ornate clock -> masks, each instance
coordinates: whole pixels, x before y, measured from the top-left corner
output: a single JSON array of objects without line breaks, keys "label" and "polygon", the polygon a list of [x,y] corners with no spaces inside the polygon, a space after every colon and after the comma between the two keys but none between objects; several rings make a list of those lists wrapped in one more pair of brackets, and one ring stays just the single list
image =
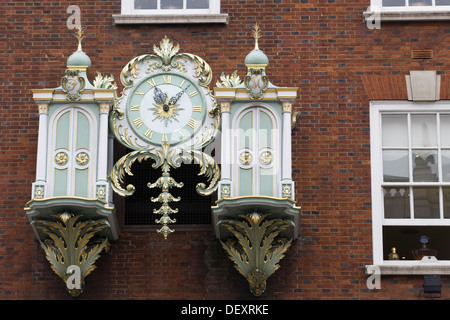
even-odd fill
[{"label": "ornate clock", "polygon": [[136,136],[152,145],[162,145],[165,141],[170,145],[178,144],[187,140],[200,130],[204,121],[208,107],[207,101],[208,97],[203,93],[201,88],[193,81],[188,77],[175,73],[157,73],[141,82],[131,91],[131,95],[126,104],[126,110],[131,128]]},{"label": "ornate clock", "polygon": [[202,183],[197,184],[197,192],[207,196],[216,190],[220,174],[219,166],[210,155],[203,153],[203,149],[214,140],[219,131],[220,113],[212,92],[208,86],[213,75],[208,64],[201,57],[187,53],[178,54],[179,46],[174,46],[166,36],[160,43],[160,47],[154,46],[154,54],[141,55],[131,60],[123,69],[120,76],[121,82],[124,88],[110,116],[110,125],[113,133],[118,141],[133,151],[121,158],[114,166],[109,177],[114,191],[123,196],[128,196],[134,193],[134,186],[128,185],[125,190],[121,185],[125,174],[131,174],[131,166],[135,161],[154,160],[153,168],[161,168],[163,174],[156,182],[148,184],[149,188],[162,188],[160,196],[150,200],[161,203],[161,208],[153,212],[162,216],[155,221],[163,225],[159,231],[166,238],[168,234],[174,231],[167,226],[177,221],[169,216],[179,210],[170,208],[170,202],[177,202],[181,198],[175,198],[168,192],[171,187],[183,187],[182,183],[177,182],[169,175],[170,168],[178,168],[181,162],[195,162],[200,164],[202,174],[208,178],[209,186]]}]

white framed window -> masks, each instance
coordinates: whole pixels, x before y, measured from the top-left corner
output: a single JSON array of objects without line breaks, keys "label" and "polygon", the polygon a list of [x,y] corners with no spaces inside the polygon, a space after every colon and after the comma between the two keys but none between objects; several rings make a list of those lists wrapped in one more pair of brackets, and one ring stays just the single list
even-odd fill
[{"label": "white framed window", "polygon": [[[437,267],[441,272],[450,273],[450,199],[450,102],[442,101],[428,103],[403,101],[374,101],[370,105],[371,138],[372,215],[373,237],[373,263],[384,268],[385,273],[419,273],[436,272]],[[433,263],[421,261],[417,250],[421,248],[419,241],[422,235],[429,238],[428,249],[433,250],[424,255],[434,255],[438,259]],[[392,248],[396,248],[400,260],[388,260]],[[443,266],[447,268],[442,272]]]},{"label": "white framed window", "polygon": [[445,20],[450,19],[450,0],[370,0],[370,6],[364,14],[366,20],[373,19],[379,19],[382,21],[422,20]]},{"label": "white framed window", "polygon": [[121,0],[121,15],[112,15],[116,24],[149,23],[228,23],[228,15],[220,13],[220,0]]},{"label": "white framed window", "polygon": [[373,5],[377,5],[386,9],[399,10],[403,10],[420,11],[432,9],[437,10],[450,8],[450,0],[372,0]]}]

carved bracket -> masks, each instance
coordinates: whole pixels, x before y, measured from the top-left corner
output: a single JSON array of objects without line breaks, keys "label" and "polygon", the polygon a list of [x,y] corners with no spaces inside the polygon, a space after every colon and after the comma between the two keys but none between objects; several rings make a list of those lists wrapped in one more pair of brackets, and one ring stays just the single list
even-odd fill
[{"label": "carved bracket", "polygon": [[279,237],[279,233],[293,225],[292,220],[273,219],[269,219],[267,215],[262,215],[255,212],[247,215],[242,215],[237,219],[227,219],[219,221],[219,224],[223,225],[233,234],[235,238],[230,238],[225,242],[221,241],[223,247],[228,253],[231,260],[235,263],[235,267],[247,280],[249,284],[251,293],[256,296],[260,296],[266,290],[266,281],[275,271],[279,269],[279,261],[283,258],[285,253],[291,244],[292,240],[284,237]]},{"label": "carved bracket", "polygon": [[67,212],[56,215],[57,221],[43,220],[32,221],[36,224],[38,229],[42,230],[49,238],[40,242],[41,246],[45,252],[47,260],[50,262],[52,270],[65,282],[68,292],[74,297],[78,297],[84,290],[85,279],[96,267],[94,264],[103,250],[107,252],[109,249],[109,242],[107,237],[101,238],[95,238],[96,233],[110,226],[106,220],[93,220],[79,221],[80,216],[76,216]]}]

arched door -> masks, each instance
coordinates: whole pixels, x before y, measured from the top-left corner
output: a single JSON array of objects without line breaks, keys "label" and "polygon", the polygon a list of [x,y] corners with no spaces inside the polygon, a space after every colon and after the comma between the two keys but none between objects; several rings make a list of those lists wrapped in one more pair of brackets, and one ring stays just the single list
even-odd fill
[{"label": "arched door", "polygon": [[94,198],[94,191],[92,187],[95,176],[95,165],[96,161],[95,148],[95,135],[96,121],[94,116],[85,108],[75,106],[60,109],[55,113],[50,123],[50,139],[48,163],[49,186],[50,196],[73,196],[87,198]]},{"label": "arched door", "polygon": [[238,129],[233,142],[234,175],[235,191],[235,196],[261,195],[278,197],[279,167],[281,151],[279,128],[279,122],[275,114],[269,107],[257,106],[253,106],[244,109],[237,114],[234,127]]}]

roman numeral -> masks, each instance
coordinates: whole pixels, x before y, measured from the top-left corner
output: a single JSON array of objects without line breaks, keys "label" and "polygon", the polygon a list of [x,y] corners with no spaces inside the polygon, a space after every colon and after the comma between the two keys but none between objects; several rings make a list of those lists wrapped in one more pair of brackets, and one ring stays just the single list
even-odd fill
[{"label": "roman numeral", "polygon": [[162,134],[161,142],[168,142],[167,135],[166,134]]},{"label": "roman numeral", "polygon": [[189,126],[193,129],[195,128],[198,123],[199,122],[191,118],[187,124]]},{"label": "roman numeral", "polygon": [[152,88],[156,86],[156,84],[154,78],[149,79],[148,81],[146,81],[151,87]]},{"label": "roman numeral", "polygon": [[167,75],[167,79],[166,76],[162,75],[163,79],[163,82],[167,84],[171,84],[172,79],[171,75]]},{"label": "roman numeral", "polygon": [[138,90],[135,92],[135,94],[143,96],[145,93],[143,93]]},{"label": "roman numeral", "polygon": [[201,112],[202,108],[202,106],[193,106],[193,112]]},{"label": "roman numeral", "polygon": [[137,118],[133,120],[134,125],[139,129],[143,124],[143,120],[141,118]]},{"label": "roman numeral", "polygon": [[191,96],[191,98],[197,95],[199,93],[196,91],[194,91],[188,94],[190,98]]},{"label": "roman numeral", "polygon": [[139,111],[140,107],[140,105],[132,105],[130,109],[132,111]]},{"label": "roman numeral", "polygon": [[144,134],[145,136],[151,139],[153,134],[153,131],[150,129],[148,129]]}]

